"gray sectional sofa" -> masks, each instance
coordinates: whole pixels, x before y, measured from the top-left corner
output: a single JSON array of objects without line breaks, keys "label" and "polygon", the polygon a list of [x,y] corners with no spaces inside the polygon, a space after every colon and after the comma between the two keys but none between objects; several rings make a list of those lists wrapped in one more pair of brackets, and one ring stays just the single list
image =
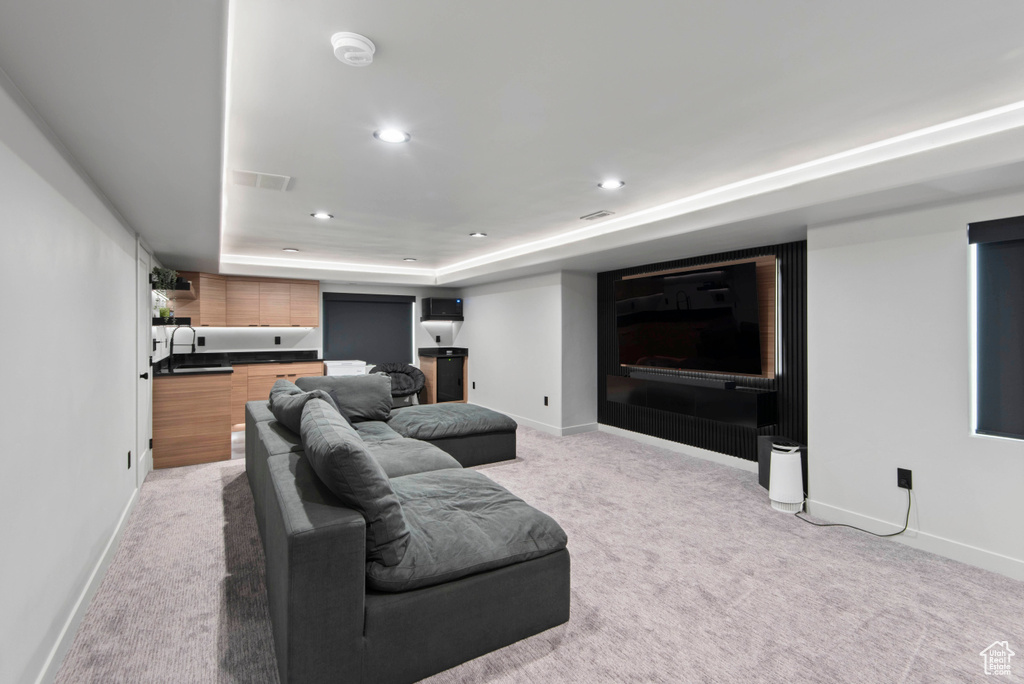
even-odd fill
[{"label": "gray sectional sofa", "polygon": [[391,411],[381,381],[337,378],[300,378],[296,387],[282,381],[277,384],[271,401],[249,402],[246,407],[246,467],[266,557],[266,583],[279,672],[282,682],[413,682],[569,620],[570,558],[560,526],[480,473],[462,467],[495,459],[514,455],[515,423],[505,416],[473,406],[418,406]]}]

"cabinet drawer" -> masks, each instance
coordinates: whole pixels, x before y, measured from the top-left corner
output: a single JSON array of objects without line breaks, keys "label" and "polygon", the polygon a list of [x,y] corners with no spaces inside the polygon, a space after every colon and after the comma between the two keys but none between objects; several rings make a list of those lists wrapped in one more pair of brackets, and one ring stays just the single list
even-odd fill
[{"label": "cabinet drawer", "polygon": [[274,363],[254,364],[248,366],[248,373],[250,377],[270,376],[287,377],[291,375],[298,377],[309,376],[318,376],[323,375],[323,369],[322,362],[315,362]]}]

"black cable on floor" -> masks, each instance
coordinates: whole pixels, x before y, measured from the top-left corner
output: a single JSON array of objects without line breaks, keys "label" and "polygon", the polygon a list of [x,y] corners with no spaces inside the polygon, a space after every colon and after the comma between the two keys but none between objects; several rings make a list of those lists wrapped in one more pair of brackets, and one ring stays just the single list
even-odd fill
[{"label": "black cable on floor", "polygon": [[805,518],[800,515],[801,511],[797,511],[794,515],[799,519],[811,525],[822,527],[828,527],[835,526],[846,527],[870,534],[874,536],[884,538],[897,536],[903,533],[908,529],[910,512],[912,503],[911,490],[907,488],[908,496],[908,506],[904,528],[897,532],[888,534],[879,534],[851,525],[839,523],[815,523]]}]

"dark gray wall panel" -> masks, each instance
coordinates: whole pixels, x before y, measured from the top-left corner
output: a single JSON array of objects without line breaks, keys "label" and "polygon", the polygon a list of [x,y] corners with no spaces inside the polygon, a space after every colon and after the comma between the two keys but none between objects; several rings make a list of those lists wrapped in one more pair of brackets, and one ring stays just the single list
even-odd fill
[{"label": "dark gray wall panel", "polygon": [[[598,277],[598,418],[600,423],[751,460],[757,461],[757,436],[762,435],[780,435],[807,444],[806,243],[805,241],[791,243],[681,259],[602,273]],[[626,375],[618,362],[613,282],[625,276],[775,254],[779,263],[781,286],[778,294],[781,317],[781,370],[774,380],[693,372],[680,372],[672,374],[696,378],[733,378],[739,385],[777,391],[778,424],[757,429],[710,421],[660,410],[606,401],[607,375]]]}]

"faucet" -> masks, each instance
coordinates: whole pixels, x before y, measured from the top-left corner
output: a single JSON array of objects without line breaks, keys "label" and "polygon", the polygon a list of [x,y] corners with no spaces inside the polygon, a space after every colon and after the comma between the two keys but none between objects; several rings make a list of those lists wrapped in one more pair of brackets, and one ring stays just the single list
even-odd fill
[{"label": "faucet", "polygon": [[196,339],[197,333],[191,325],[177,325],[171,335],[169,347],[169,351],[168,368],[169,372],[173,372],[174,368],[174,342],[176,334],[182,327],[186,327],[193,332],[193,337],[191,347],[191,353],[196,353]]}]

